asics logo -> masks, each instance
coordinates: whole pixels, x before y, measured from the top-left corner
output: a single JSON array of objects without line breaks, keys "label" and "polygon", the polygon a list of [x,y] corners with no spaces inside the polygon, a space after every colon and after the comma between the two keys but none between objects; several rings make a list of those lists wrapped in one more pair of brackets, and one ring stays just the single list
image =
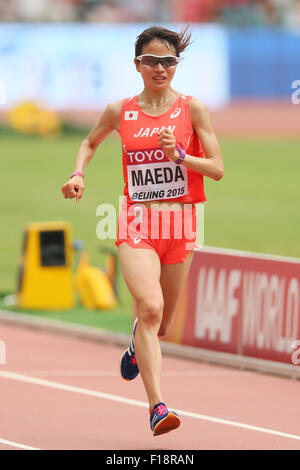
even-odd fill
[{"label": "asics logo", "polygon": [[175,118],[179,116],[181,112],[181,108],[176,108],[172,114],[171,113],[170,118],[174,119]]},{"label": "asics logo", "polygon": [[138,244],[141,240],[141,236],[140,235],[138,236],[133,240],[134,244]]}]

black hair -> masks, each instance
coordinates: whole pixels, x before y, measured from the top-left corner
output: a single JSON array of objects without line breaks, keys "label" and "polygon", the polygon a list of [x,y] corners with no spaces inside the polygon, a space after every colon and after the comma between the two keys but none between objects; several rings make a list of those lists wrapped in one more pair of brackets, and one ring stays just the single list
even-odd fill
[{"label": "black hair", "polygon": [[174,48],[177,57],[190,45],[191,41],[191,34],[190,29],[187,25],[180,33],[175,32],[159,26],[153,26],[143,31],[137,38],[135,45],[135,57],[136,57],[142,54],[142,50],[144,46],[153,40],[156,39],[164,41]]}]

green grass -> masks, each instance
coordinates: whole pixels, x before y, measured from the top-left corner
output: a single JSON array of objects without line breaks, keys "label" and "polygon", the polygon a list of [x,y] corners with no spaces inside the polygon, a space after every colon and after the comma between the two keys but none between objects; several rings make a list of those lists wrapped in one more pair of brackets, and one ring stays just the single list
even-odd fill
[{"label": "green grass", "polygon": [[[69,133],[54,140],[48,140],[2,133],[0,148],[2,178],[0,204],[1,216],[0,242],[1,246],[0,273],[0,291],[15,291],[24,226],[31,221],[66,220],[72,222],[74,239],[82,239],[94,265],[104,266],[105,259],[98,249],[100,244],[114,249],[114,240],[98,240],[96,236],[96,226],[100,218],[96,216],[96,208],[101,203],[111,203],[118,207],[118,197],[123,191],[120,139],[115,136],[106,139],[98,149],[86,172],[86,189],[83,198],[78,205],[72,200],[64,200],[59,189],[73,170],[76,152],[85,133]],[[205,209],[205,245],[216,246],[282,255],[300,257],[300,187],[299,183],[300,165],[300,141],[295,139],[228,139],[220,140],[225,166],[225,177],[219,182],[205,178],[206,195],[208,200]],[[63,319],[115,329],[117,324],[121,325],[119,331],[130,329],[131,298],[120,274],[119,279],[121,302],[115,312],[88,312],[79,307],[72,312],[50,313],[37,313]]]},{"label": "green grass", "polygon": [[132,329],[132,321],[131,323],[132,316],[130,311],[124,311],[124,306],[122,305],[112,311],[87,310],[78,304],[74,309],[67,311],[57,311],[53,312],[45,311],[30,311],[12,306],[7,306],[4,301],[5,295],[3,292],[0,296],[0,309],[16,312],[29,314],[35,317],[46,317],[54,320],[58,320],[81,325],[97,327],[111,331],[130,334]]},{"label": "green grass", "polygon": [[[98,150],[88,169],[85,181],[86,190],[83,198],[78,205],[72,200],[65,200],[62,195],[60,189],[73,170],[75,157],[79,145],[85,134],[76,133],[66,135],[56,140],[46,140],[42,138],[23,137],[16,135],[1,135],[1,163],[5,177],[2,181],[2,196],[0,200],[2,219],[0,235],[1,250],[0,271],[0,291],[14,292],[17,284],[18,267],[20,260],[23,231],[26,224],[30,222],[54,220],[66,220],[72,222],[74,239],[82,239],[93,265],[105,267],[105,257],[99,250],[100,244],[115,249],[114,240],[98,240],[96,236],[96,226],[100,218],[96,216],[96,208],[100,203],[109,202],[118,207],[118,197],[122,192],[122,170],[120,158],[120,144],[116,138],[107,139]],[[119,279],[120,306],[113,311],[102,312],[86,310],[79,307],[70,312],[35,312],[34,315],[43,315],[58,319],[86,324],[121,331],[130,331],[131,323],[132,301],[120,274]],[[4,304],[0,301],[0,308],[7,308]],[[79,256],[75,254],[75,266]],[[14,307],[13,310],[23,311]]]},{"label": "green grass", "polygon": [[225,166],[225,176],[221,181],[216,183],[208,179],[206,181],[208,203],[205,212],[205,244],[215,246],[220,246],[259,252],[296,257],[300,257],[300,246],[299,242],[300,234],[300,187],[299,183],[300,165],[300,140],[292,139],[275,139],[271,140],[263,139],[240,140],[224,139],[221,143]]}]

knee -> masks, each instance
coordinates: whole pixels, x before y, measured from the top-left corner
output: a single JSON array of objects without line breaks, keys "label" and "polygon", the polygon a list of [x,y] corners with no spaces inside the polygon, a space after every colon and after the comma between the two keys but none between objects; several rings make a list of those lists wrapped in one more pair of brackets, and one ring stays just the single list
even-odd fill
[{"label": "knee", "polygon": [[141,321],[149,326],[153,326],[159,324],[160,324],[162,318],[163,306],[163,299],[159,298],[153,298],[151,299],[144,299],[137,303],[138,310]]},{"label": "knee", "polygon": [[158,334],[159,338],[160,337],[166,336],[169,331],[170,324],[164,323],[162,320],[162,322],[159,329]]},{"label": "knee", "polygon": [[170,310],[166,309],[163,311],[163,315],[160,327],[158,332],[158,336],[161,337],[166,336],[169,332],[173,322],[174,316],[174,310]]},{"label": "knee", "polygon": [[161,325],[158,332],[158,336],[161,337],[165,336],[167,334],[168,330],[168,329],[165,325]]}]

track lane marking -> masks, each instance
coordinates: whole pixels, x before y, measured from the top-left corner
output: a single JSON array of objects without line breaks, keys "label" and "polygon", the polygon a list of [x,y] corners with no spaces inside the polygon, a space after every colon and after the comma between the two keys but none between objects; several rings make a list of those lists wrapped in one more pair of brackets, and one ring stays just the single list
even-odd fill
[{"label": "track lane marking", "polygon": [[10,446],[19,448],[25,450],[42,450],[38,448],[37,448],[22,444],[16,442],[3,439],[0,438],[0,444],[2,444]]},{"label": "track lane marking", "polygon": [[[46,387],[75,393],[113,401],[126,404],[145,408],[149,407],[148,403],[123,397],[93,390],[86,389],[79,387],[46,380],[6,371],[0,371],[0,377],[38,385]],[[198,413],[190,412],[183,410],[173,409],[183,416],[210,422],[227,425],[263,433],[300,441],[300,435],[282,432],[267,428],[247,424],[200,414]]]},{"label": "track lane marking", "polygon": [[[13,372],[22,375],[33,374],[51,376],[60,376],[101,377],[120,377],[120,373],[116,371],[87,370],[44,370],[43,370],[22,370],[20,369]],[[221,373],[213,371],[206,372],[202,371],[190,371],[186,370],[179,373],[176,371],[162,371],[162,377],[173,377],[178,378],[179,374],[182,377],[188,376],[189,377],[229,377],[240,377],[241,374],[249,376],[253,376],[253,373],[250,373],[242,371],[226,371]]]}]

